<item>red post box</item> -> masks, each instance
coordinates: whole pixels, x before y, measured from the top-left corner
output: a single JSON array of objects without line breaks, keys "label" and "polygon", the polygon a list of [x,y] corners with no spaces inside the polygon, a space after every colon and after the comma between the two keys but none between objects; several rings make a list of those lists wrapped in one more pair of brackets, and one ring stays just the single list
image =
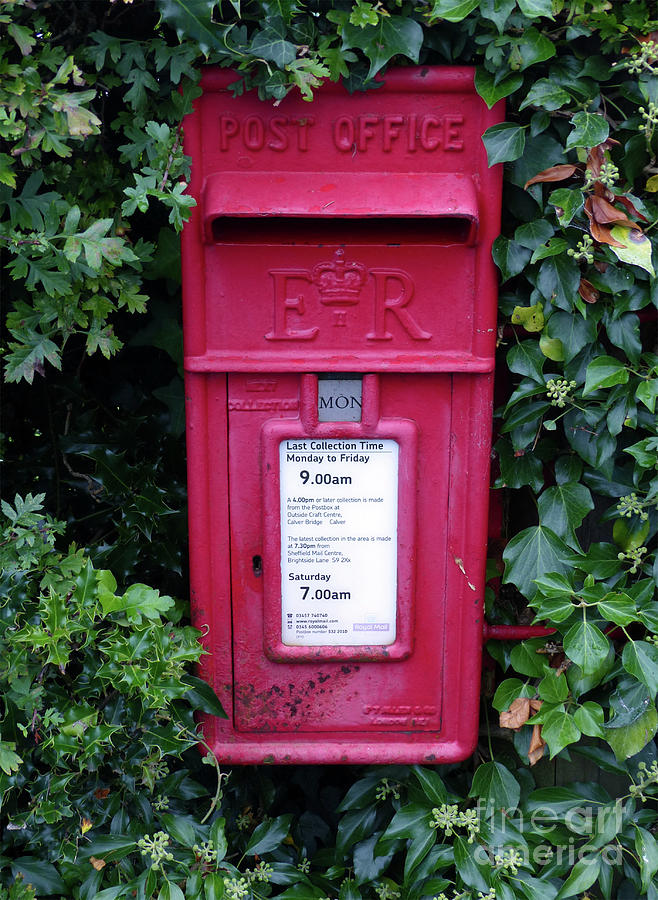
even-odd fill
[{"label": "red post box", "polygon": [[229,717],[204,721],[205,739],[223,761],[235,763],[381,763],[444,762],[469,756],[476,742],[481,657],[492,385],[496,328],[496,280],[490,250],[500,222],[501,172],[488,169],[480,134],[500,119],[499,110],[489,111],[474,91],[472,69],[409,68],[387,72],[379,89],[350,96],[341,86],[326,84],[311,104],[293,96],[272,107],[250,95],[234,98],[227,87],[236,76],[216,69],[205,72],[195,111],[185,123],[186,149],[193,161],[191,190],[198,204],[184,234],[185,349],[193,622],[205,633],[204,677],[214,685]]}]

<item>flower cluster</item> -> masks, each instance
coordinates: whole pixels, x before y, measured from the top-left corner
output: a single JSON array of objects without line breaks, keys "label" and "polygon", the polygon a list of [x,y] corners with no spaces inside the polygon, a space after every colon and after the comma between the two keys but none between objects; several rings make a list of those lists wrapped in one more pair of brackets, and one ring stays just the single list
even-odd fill
[{"label": "flower cluster", "polygon": [[630,785],[629,792],[633,798],[644,802],[647,798],[644,792],[647,787],[658,782],[658,761],[654,760],[649,768],[645,762],[640,762],[638,769],[638,781]]},{"label": "flower cluster", "polygon": [[658,51],[658,45],[653,41],[647,41],[642,43],[632,54],[630,59],[626,60],[623,64],[631,74],[638,74],[644,71],[650,72],[654,74],[658,71],[654,65]]},{"label": "flower cluster", "polygon": [[401,897],[400,892],[386,883],[382,883],[375,886],[375,891],[380,899],[381,900],[396,900]]},{"label": "flower cluster", "polygon": [[626,560],[632,563],[629,573],[634,574],[637,572],[642,563],[643,557],[647,553],[647,549],[644,545],[627,551],[618,553],[617,559],[622,560]]},{"label": "flower cluster", "polygon": [[390,783],[388,778],[383,778],[379,784],[376,791],[376,799],[381,801],[385,800],[390,796],[397,800],[401,799],[399,790],[400,786],[398,783]]},{"label": "flower cluster", "polygon": [[519,866],[523,861],[523,856],[516,848],[508,848],[502,853],[494,855],[494,863],[496,868],[508,871],[513,875],[517,875]]},{"label": "flower cluster", "polygon": [[575,388],[577,383],[574,381],[567,381],[564,379],[549,379],[546,384],[547,394],[550,399],[551,405],[563,408],[566,404],[566,400],[570,392]]},{"label": "flower cluster", "polygon": [[193,851],[198,859],[206,865],[210,865],[216,862],[217,858],[217,853],[213,841],[209,840],[193,846]]},{"label": "flower cluster", "polygon": [[639,516],[642,521],[648,520],[648,514],[644,510],[642,502],[638,498],[634,491],[628,495],[622,496],[616,508],[620,516],[630,518],[634,515]]},{"label": "flower cluster", "polygon": [[653,135],[655,129],[658,124],[658,106],[652,102],[650,102],[647,108],[643,107],[639,107],[639,111],[645,123],[641,126],[641,130],[644,131],[647,141],[650,141]]},{"label": "flower cluster", "polygon": [[169,852],[166,848],[170,843],[170,837],[165,831],[159,831],[150,836],[145,836],[138,841],[137,845],[141,852],[142,856],[150,855],[153,870],[161,869],[163,863],[174,859],[173,854]]},{"label": "flower cluster", "polygon": [[247,879],[243,877],[239,878],[224,878],[225,897],[229,900],[243,900],[249,896],[251,892]]},{"label": "flower cluster", "polygon": [[443,804],[439,807],[432,808],[432,820],[429,824],[432,829],[441,828],[448,837],[455,832],[457,828],[465,828],[468,834],[468,843],[473,843],[476,834],[478,834],[480,829],[479,822],[476,810],[468,810],[464,812],[459,811],[457,805],[451,805]]},{"label": "flower cluster", "polygon": [[[593,252],[594,242],[588,235],[584,235],[583,239],[577,243],[575,250],[570,247],[567,251],[567,255],[577,260],[583,260],[591,265],[594,260]],[[596,180],[601,180],[600,178]]]}]

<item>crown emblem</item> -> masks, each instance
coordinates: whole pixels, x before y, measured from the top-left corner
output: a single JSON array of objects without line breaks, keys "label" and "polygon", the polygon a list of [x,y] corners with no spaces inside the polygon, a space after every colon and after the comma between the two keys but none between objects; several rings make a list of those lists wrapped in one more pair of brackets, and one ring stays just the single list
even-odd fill
[{"label": "crown emblem", "polygon": [[359,302],[359,296],[367,276],[366,266],[356,262],[344,262],[344,249],[337,249],[334,254],[334,262],[328,261],[316,264],[312,271],[312,281],[318,288],[321,303],[328,305],[353,305]]}]

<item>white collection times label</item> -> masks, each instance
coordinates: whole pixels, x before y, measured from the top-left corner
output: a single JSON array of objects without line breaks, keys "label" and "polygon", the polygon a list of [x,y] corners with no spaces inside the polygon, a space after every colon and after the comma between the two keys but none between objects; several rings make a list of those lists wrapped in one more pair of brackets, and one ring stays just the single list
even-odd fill
[{"label": "white collection times label", "polygon": [[285,439],[280,445],[281,555],[282,589],[282,643],[293,646],[358,645],[390,645],[396,640],[398,478],[399,445],[392,439],[307,439]]}]

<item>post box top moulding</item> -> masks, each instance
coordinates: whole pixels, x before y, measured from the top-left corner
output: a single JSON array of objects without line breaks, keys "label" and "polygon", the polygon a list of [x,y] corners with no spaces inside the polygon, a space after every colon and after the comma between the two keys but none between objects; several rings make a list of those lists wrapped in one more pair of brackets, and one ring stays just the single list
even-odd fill
[{"label": "post box top moulding", "polygon": [[[481,134],[505,116],[502,102],[489,109],[476,92],[472,67],[413,67],[389,69],[372,90],[350,94],[341,83],[324,82],[310,103],[293,91],[278,104],[259,100],[255,91],[235,97],[229,87],[241,77],[231,70],[207,67],[201,77],[202,92],[185,122],[185,152],[193,159],[190,192],[198,202],[184,231],[186,298],[186,368],[195,371],[244,371],[269,366],[271,371],[333,370],[356,371],[492,371],[495,342],[497,278],[490,247],[500,228],[502,167],[489,168]],[[345,282],[358,280],[345,298],[327,294],[325,281],[343,276]],[[267,257],[262,247],[290,248]],[[325,327],[317,316],[331,319]]]},{"label": "post box top moulding", "polygon": [[239,81],[240,73],[211,66],[203,71],[201,82],[202,93],[195,103],[196,114],[186,121],[186,142],[192,155],[200,152],[206,177],[214,171],[313,171],[317,172],[364,171],[417,173],[434,171],[482,177],[488,166],[481,135],[491,125],[501,121],[504,107],[502,101],[490,110],[475,91],[472,67],[413,67],[392,69],[376,79],[378,86],[364,92],[349,93],[342,84],[326,81],[315,91],[313,101],[306,101],[294,90],[279,103],[259,100],[254,90],[235,97],[229,87]]}]

